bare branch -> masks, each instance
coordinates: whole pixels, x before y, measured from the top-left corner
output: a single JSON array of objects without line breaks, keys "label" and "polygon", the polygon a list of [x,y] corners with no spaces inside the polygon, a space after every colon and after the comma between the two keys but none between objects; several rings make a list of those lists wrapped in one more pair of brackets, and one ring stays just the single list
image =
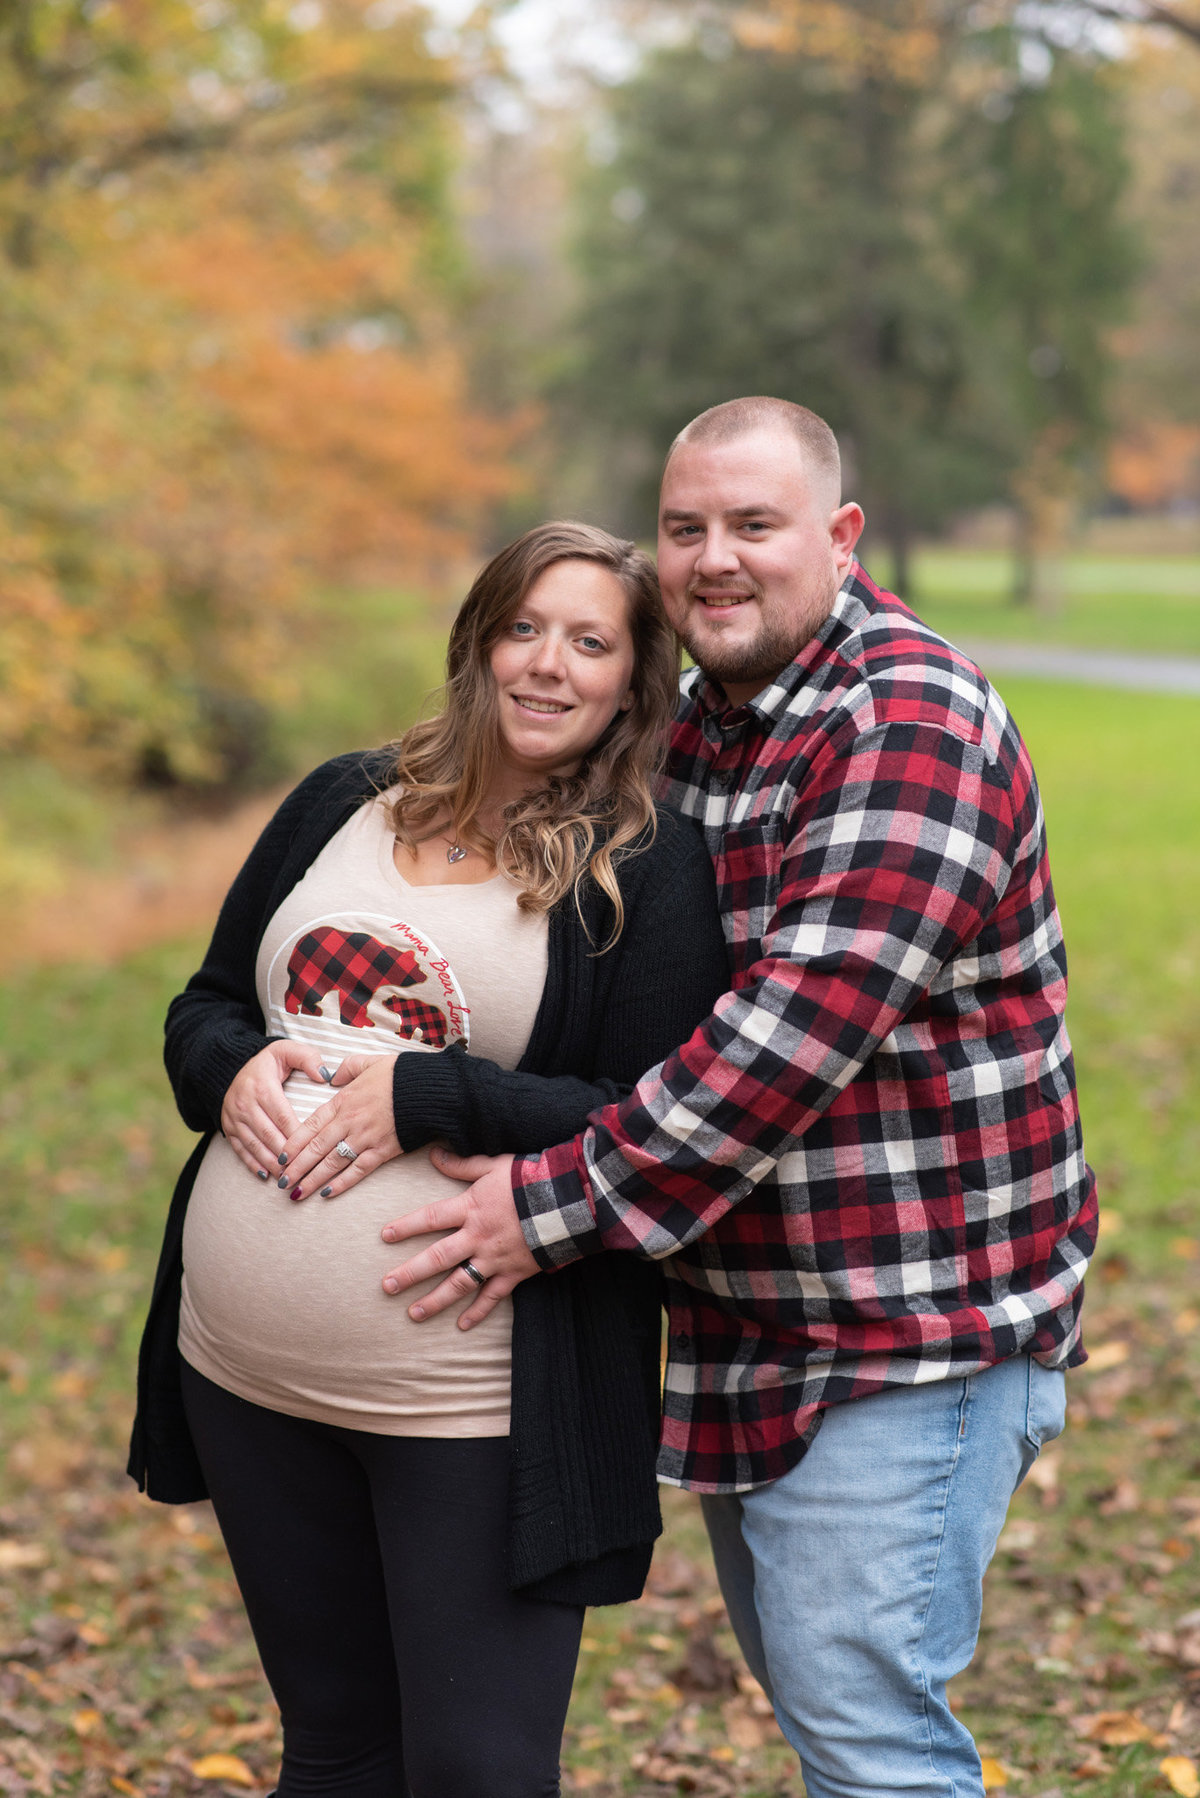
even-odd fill
[{"label": "bare branch", "polygon": [[1110,3],[1106,0],[1082,0],[1088,10],[1099,17],[1125,24],[1152,24],[1164,27],[1200,46],[1200,18],[1193,18],[1158,0],[1137,0],[1134,8]]}]

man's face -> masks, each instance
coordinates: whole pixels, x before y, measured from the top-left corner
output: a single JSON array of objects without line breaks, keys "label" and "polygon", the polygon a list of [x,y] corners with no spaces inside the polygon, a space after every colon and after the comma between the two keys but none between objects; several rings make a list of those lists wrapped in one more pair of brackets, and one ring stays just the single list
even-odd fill
[{"label": "man's face", "polygon": [[863,516],[856,504],[839,506],[830,480],[811,468],[800,444],[789,432],[764,428],[723,443],[683,444],[672,454],[664,474],[659,514],[658,569],[667,613],[692,657],[708,675],[721,683],[732,705],[747,701],[793,660],[828,616],[862,528]]}]

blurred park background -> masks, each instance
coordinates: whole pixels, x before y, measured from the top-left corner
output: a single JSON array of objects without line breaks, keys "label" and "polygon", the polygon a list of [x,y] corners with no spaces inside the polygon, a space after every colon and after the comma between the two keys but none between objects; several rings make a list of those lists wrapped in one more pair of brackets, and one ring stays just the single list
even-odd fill
[{"label": "blurred park background", "polygon": [[[395,735],[437,684],[447,620],[481,556],[542,516],[574,513],[648,540],[662,449],[697,410],[745,391],[802,399],[831,420],[870,522],[863,560],[993,673],[1032,745],[1069,949],[1085,1133],[1107,1211],[1089,1302],[1091,1365],[1071,1379],[1071,1424],[1018,1499],[992,1573],[982,1647],[956,1698],[984,1748],[989,1788],[1032,1798],[1200,1792],[1200,452],[1200,7],[1195,0],[523,0],[477,7],[388,0],[0,0],[0,1121],[7,1192],[0,1210],[0,1794],[266,1792],[276,1753],[275,1721],[206,1508],[150,1508],[123,1479],[133,1357],[166,1198],[186,1144],[158,1064],[161,1012],[196,962],[225,883],[288,780],[326,754]],[[738,1665],[689,1500],[668,1494],[668,1537],[641,1605],[592,1615],[568,1741],[565,1789],[602,1794],[800,1794],[764,1699]]]}]

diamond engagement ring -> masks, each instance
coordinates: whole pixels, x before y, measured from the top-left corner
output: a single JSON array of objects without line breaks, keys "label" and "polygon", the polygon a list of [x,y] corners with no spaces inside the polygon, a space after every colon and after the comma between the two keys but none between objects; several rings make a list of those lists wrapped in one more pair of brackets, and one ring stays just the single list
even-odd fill
[{"label": "diamond engagement ring", "polygon": [[357,1158],[357,1154],[344,1139],[336,1143],[334,1153],[347,1162],[354,1162]]}]

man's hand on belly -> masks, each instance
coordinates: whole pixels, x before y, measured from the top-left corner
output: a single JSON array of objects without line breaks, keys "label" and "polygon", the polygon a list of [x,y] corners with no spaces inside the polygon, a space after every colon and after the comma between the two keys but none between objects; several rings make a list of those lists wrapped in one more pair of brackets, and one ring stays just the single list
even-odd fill
[{"label": "man's hand on belly", "polygon": [[465,1299],[472,1300],[457,1321],[464,1330],[483,1320],[522,1281],[540,1270],[525,1242],[512,1194],[511,1173],[514,1156],[460,1158],[446,1149],[435,1148],[431,1157],[439,1171],[453,1179],[473,1182],[464,1189],[383,1227],[382,1240],[393,1243],[440,1231],[453,1231],[384,1276],[383,1287],[390,1294],[398,1294],[429,1278],[447,1275],[432,1292],[408,1308],[410,1317],[418,1323]]}]

